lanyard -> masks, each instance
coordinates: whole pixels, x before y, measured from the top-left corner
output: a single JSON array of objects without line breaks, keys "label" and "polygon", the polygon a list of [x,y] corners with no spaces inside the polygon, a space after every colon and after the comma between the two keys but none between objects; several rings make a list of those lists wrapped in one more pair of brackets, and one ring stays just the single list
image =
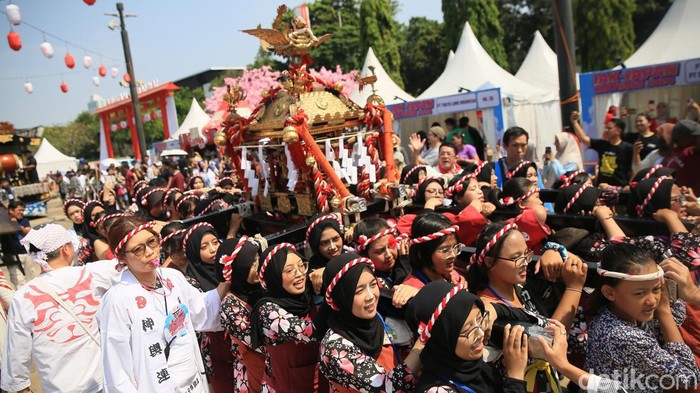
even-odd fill
[{"label": "lanyard", "polygon": [[415,270],[413,274],[416,277],[422,282],[427,285],[428,283],[429,285],[430,281],[421,271],[417,270]]},{"label": "lanyard", "polygon": [[512,308],[518,308],[511,303],[505,299],[496,292],[489,286],[487,286],[487,288],[491,293],[508,306]]},{"label": "lanyard", "polygon": [[438,376],[441,380],[450,384],[460,389],[469,393],[477,393],[472,389],[470,388],[465,385],[458,382],[452,380],[443,376],[438,375]]},{"label": "lanyard", "polygon": [[376,315],[378,316],[383,326],[384,330],[388,337],[392,347],[396,362],[397,365],[401,363],[402,361],[400,356],[399,351],[396,345],[391,337],[390,330],[386,324],[382,316],[378,313]]}]

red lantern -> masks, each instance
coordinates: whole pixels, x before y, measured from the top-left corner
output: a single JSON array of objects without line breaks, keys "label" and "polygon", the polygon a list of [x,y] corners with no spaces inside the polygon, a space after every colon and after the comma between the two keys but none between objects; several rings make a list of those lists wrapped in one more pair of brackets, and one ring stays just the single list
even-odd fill
[{"label": "red lantern", "polygon": [[95,0],[83,0],[85,4],[86,3],[89,6],[95,5],[93,4],[97,1]]},{"label": "red lantern", "polygon": [[64,82],[62,82],[60,86],[60,88],[63,93],[67,93],[68,91],[68,85]]},{"label": "red lantern", "polygon": [[20,35],[16,32],[15,31],[11,31],[7,36],[8,41],[10,48],[14,50],[14,51],[18,51],[20,50],[22,46],[21,39]]},{"label": "red lantern", "polygon": [[105,77],[107,73],[107,68],[103,65],[102,65],[98,68],[98,72],[101,77]]},{"label": "red lantern", "polygon": [[124,82],[129,83],[130,83],[131,79],[129,74],[127,73],[125,73],[123,77]]},{"label": "red lantern", "polygon": [[75,65],[75,60],[73,56],[69,53],[67,53],[64,58],[65,65],[70,69],[73,69]]}]

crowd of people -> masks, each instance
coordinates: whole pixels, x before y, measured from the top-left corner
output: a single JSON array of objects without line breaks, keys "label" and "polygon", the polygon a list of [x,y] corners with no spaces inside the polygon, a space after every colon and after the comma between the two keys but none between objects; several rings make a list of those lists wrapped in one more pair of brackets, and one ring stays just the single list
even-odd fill
[{"label": "crowd of people", "polygon": [[[110,168],[93,183],[103,185],[96,193],[76,193],[72,175],[65,192],[63,210],[73,227],[67,230],[56,224],[25,228],[16,240],[43,274],[24,283],[0,281],[4,326],[0,388],[7,391],[30,392],[30,367],[33,362],[45,392],[433,392],[553,392],[585,390],[592,392],[661,392],[672,388],[690,391],[700,388],[700,290],[697,284],[700,261],[700,235],[694,231],[700,211],[697,176],[691,175],[700,154],[700,124],[690,120],[650,127],[646,118],[638,118],[635,144],[625,143],[624,122],[607,118],[604,140],[588,138],[573,113],[574,133],[560,132],[540,163],[526,158],[532,151],[527,130],[516,126],[505,131],[502,140],[503,156],[491,162],[479,130],[469,126],[468,118],[433,125],[423,139],[418,133],[410,137],[412,162],[401,169],[400,181],[413,200],[400,217],[368,216],[348,226],[338,214],[320,214],[308,220],[303,244],[275,243],[247,230],[240,215],[232,212],[226,230],[193,218],[224,211],[248,197],[232,168],[212,160],[166,161],[160,166]],[[616,220],[626,215],[641,223],[659,222],[667,228],[667,236],[626,233]],[[580,143],[600,154],[599,171],[592,177],[584,168]],[[596,219],[596,231],[580,229],[575,223],[580,215]],[[570,220],[571,227],[551,228],[547,218],[557,214]],[[557,201],[543,203],[540,188],[558,189]],[[649,156],[657,159],[635,170]]]}]

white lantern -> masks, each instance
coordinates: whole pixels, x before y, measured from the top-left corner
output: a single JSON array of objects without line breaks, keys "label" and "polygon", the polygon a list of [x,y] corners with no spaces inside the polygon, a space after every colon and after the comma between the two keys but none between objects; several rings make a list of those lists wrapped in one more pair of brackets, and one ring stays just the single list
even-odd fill
[{"label": "white lantern", "polygon": [[100,78],[97,76],[93,76],[92,79],[93,83],[95,86],[99,86],[100,84]]},{"label": "white lantern", "polygon": [[118,129],[116,124],[112,124],[111,127],[111,131],[114,132],[118,130],[116,129]]},{"label": "white lantern", "polygon": [[123,120],[123,121],[120,122],[120,128],[122,129],[126,129],[127,127],[127,122]]},{"label": "white lantern", "polygon": [[9,22],[13,25],[20,25],[21,21],[21,15],[20,8],[15,4],[8,4],[6,7],[6,14]]},{"label": "white lantern", "polygon": [[28,82],[27,81],[24,85],[24,89],[27,94],[32,94],[33,92],[33,87],[32,83]]},{"label": "white lantern", "polygon": [[91,67],[92,63],[92,59],[91,57],[86,55],[83,60],[83,64],[86,69]]},{"label": "white lantern", "polygon": [[49,59],[53,57],[54,53],[54,49],[52,45],[48,42],[44,41],[40,46],[42,52],[45,57],[49,58]]},{"label": "white lantern", "polygon": [[144,122],[150,122],[151,120],[151,115],[148,113],[144,115]]},{"label": "white lantern", "polygon": [[118,68],[114,67],[112,67],[110,73],[113,78],[116,78],[118,76],[119,70]]}]

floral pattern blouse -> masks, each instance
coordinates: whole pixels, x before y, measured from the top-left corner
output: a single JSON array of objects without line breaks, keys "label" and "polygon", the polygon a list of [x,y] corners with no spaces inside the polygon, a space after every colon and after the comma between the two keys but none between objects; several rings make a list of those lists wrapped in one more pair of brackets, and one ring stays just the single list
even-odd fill
[{"label": "floral pattern blouse", "polygon": [[275,303],[270,302],[266,302],[259,306],[260,319],[262,327],[263,337],[263,345],[278,345],[290,341],[305,343],[316,341],[313,336],[314,332],[314,327],[313,323],[309,317],[300,318],[288,312]]},{"label": "floral pattern blouse", "polygon": [[[683,388],[685,383],[694,383],[700,380],[700,374],[691,350],[684,342],[665,342],[662,335],[659,321],[655,319],[636,326],[617,317],[606,308],[591,324],[588,345],[588,354],[585,368],[595,374],[623,381],[637,386],[628,385],[628,391],[643,392],[662,392],[661,384],[658,378],[664,376],[673,376],[673,383],[680,383],[679,387]],[[685,303],[677,300],[671,307],[676,324],[680,325],[685,318]],[[650,382],[646,385],[647,376]],[[668,379],[663,384],[669,384]]]},{"label": "floral pattern blouse", "polygon": [[[347,339],[329,329],[321,342],[320,352],[321,356],[320,369],[329,381],[334,382],[344,387],[363,392],[412,392],[416,385],[417,379],[412,373],[404,361],[391,370],[387,370],[376,362],[374,358],[366,354],[359,348]],[[384,345],[392,345],[385,333]],[[332,384],[332,391],[336,391]]]}]

